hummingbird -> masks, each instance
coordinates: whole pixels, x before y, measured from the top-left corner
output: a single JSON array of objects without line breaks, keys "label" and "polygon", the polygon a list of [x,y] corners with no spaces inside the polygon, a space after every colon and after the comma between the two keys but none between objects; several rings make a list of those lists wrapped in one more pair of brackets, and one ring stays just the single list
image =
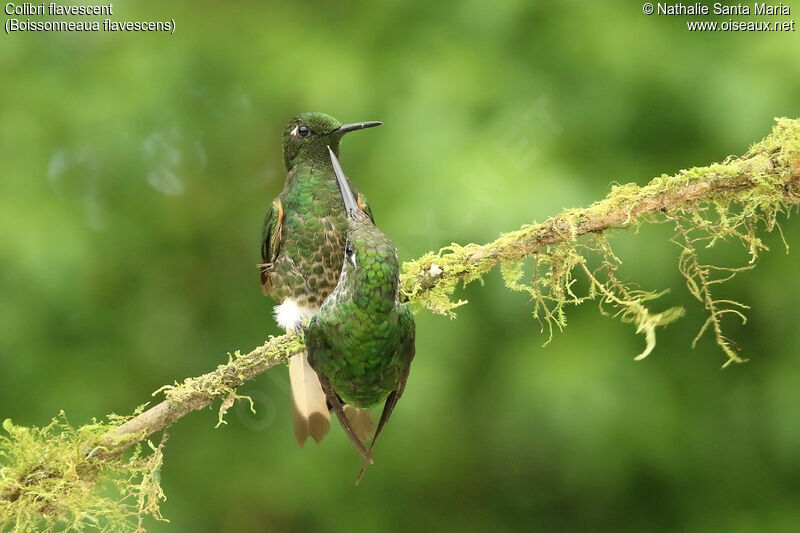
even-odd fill
[{"label": "hummingbird", "polygon": [[[340,190],[328,154],[328,146],[338,154],[341,137],[346,133],[382,125],[377,121],[343,124],[333,117],[322,113],[303,113],[290,120],[283,131],[283,158],[287,174],[284,189],[272,203],[264,223],[262,237],[260,275],[263,293],[272,296],[279,304],[274,309],[276,322],[285,330],[292,331],[307,323],[336,286],[344,257],[345,239],[348,223]],[[324,438],[330,427],[330,414],[325,395],[316,374],[309,364],[305,352],[292,357],[289,367],[293,404],[295,438],[301,447],[310,435],[317,443]],[[374,426],[368,413],[347,405],[347,412],[360,436],[370,434]],[[369,220],[375,220],[365,197],[352,188],[357,207]]]},{"label": "hummingbird", "polygon": [[[333,150],[329,148],[329,154],[347,214],[347,228],[343,264],[337,285],[305,330],[304,334],[310,366],[315,370],[329,403],[349,437],[365,460],[359,479],[368,463],[372,463],[372,452],[378,437],[403,393],[415,351],[415,322],[409,308],[398,300],[399,264],[396,247],[359,206],[356,194],[351,189]],[[368,450],[353,429],[342,404],[364,409],[372,407],[382,401],[384,405],[377,429]]]}]

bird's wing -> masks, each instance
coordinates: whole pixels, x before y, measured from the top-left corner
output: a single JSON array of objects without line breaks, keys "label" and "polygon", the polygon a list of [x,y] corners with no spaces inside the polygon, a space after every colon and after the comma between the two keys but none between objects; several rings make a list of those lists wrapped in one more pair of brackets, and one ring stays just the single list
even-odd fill
[{"label": "bird's wing", "polygon": [[[383,427],[388,421],[397,403],[403,394],[410,370],[410,366],[415,354],[415,325],[413,317],[410,311],[405,305],[400,308],[400,314],[399,319],[402,326],[400,329],[403,341],[398,349],[394,359],[396,364],[400,365],[403,370],[397,389],[393,391],[388,395],[374,436],[368,451],[371,463],[372,452]],[[367,462],[365,462],[357,479],[357,484],[363,476],[367,466]]]},{"label": "bird's wing", "polygon": [[344,405],[339,397],[335,392],[327,377],[323,376],[319,376],[322,388],[332,409],[336,414],[344,430],[357,450],[368,464],[372,464],[372,458],[363,443],[358,437],[356,433],[353,429],[347,416],[344,410]]},{"label": "bird's wing", "polygon": [[273,286],[269,271],[278,254],[281,241],[282,226],[284,214],[280,199],[277,199],[272,202],[271,208],[265,219],[262,235],[262,241],[261,252],[262,262],[259,266],[260,270],[262,290],[264,294],[268,294],[272,289]]}]

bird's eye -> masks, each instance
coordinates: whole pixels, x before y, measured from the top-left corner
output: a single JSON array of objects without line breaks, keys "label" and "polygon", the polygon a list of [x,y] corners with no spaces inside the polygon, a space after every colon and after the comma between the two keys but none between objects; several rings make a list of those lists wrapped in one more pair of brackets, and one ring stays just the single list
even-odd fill
[{"label": "bird's eye", "polygon": [[305,138],[309,136],[311,132],[310,128],[306,125],[302,124],[304,125],[300,125],[297,129],[297,135],[301,138]]}]

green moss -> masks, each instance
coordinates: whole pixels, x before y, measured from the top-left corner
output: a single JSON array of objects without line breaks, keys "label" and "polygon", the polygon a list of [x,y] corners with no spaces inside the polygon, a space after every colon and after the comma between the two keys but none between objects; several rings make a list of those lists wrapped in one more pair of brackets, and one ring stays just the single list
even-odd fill
[{"label": "green moss", "polygon": [[[183,383],[163,386],[152,394],[163,392],[168,400],[177,403],[184,403],[196,398],[225,398],[224,403],[230,398],[250,399],[244,396],[236,396],[236,388],[259,370],[288,360],[291,355],[304,349],[302,337],[294,334],[277,337],[272,337],[263,345],[245,354],[237,350],[233,355],[228,354],[228,362],[218,366],[216,370],[197,377],[185,379]],[[221,410],[220,417],[225,414],[226,408]]]},{"label": "green moss", "polygon": [[31,532],[63,530],[88,530],[111,531],[135,529],[144,517],[152,516],[160,520],[159,503],[164,497],[159,484],[159,475],[162,459],[162,447],[150,445],[149,453],[144,454],[139,444],[128,458],[101,459],[92,453],[100,436],[122,423],[126,418],[113,416],[106,422],[94,422],[77,428],[72,427],[63,412],[44,428],[31,428],[14,425],[10,419],[3,422],[0,437],[0,531]]},{"label": "green moss", "polygon": [[[620,263],[603,234],[611,230],[636,227],[643,222],[673,222],[676,228],[674,241],[684,248],[678,268],[686,279],[689,290],[705,307],[709,317],[699,334],[711,330],[728,363],[743,361],[722,332],[722,319],[726,314],[744,319],[741,310],[748,308],[739,302],[714,299],[710,288],[753,266],[760,251],[766,249],[758,234],[780,228],[778,218],[800,203],[796,190],[787,187],[787,180],[800,174],[800,120],[778,119],[771,134],[740,158],[732,157],[723,162],[655,177],[645,186],[630,184],[614,186],[604,199],[582,209],[569,209],[539,224],[528,225],[503,235],[488,245],[452,245],[404,264],[401,279],[401,296],[418,308],[424,307],[434,312],[453,316],[453,309],[467,302],[451,298],[458,286],[480,279],[497,264],[508,288],[530,294],[534,315],[548,331],[548,342],[555,328],[561,330],[566,324],[565,307],[593,300],[616,308],[615,316],[636,326],[636,331],[645,335],[646,347],[637,360],[649,354],[655,346],[655,330],[683,316],[683,309],[671,308],[656,313],[648,308],[661,293],[641,290],[633,283],[622,283],[614,274]],[[697,247],[732,241],[740,242],[750,255],[749,264],[738,267],[726,267],[701,264],[697,259]],[[524,281],[523,259],[530,256],[535,259],[529,281]],[[587,280],[588,289],[581,295],[573,291],[577,279],[582,276]],[[601,268],[589,270],[587,257],[599,254]]]}]

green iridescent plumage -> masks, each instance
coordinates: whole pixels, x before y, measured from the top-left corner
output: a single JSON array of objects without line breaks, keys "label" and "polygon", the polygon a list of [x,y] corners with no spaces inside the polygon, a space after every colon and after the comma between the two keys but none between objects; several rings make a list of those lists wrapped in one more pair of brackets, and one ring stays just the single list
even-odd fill
[{"label": "green iridescent plumage", "polygon": [[413,354],[414,319],[408,308],[397,301],[399,265],[394,244],[371,223],[365,215],[358,213],[349,221],[347,260],[336,289],[323,304],[318,314],[313,318],[306,334],[310,363],[317,373],[326,376],[335,390],[346,403],[362,408],[368,408],[385,399],[390,392],[396,389],[408,370]]},{"label": "green iridescent plumage", "polygon": [[[410,309],[398,301],[399,263],[395,246],[358,207],[332,150],[329,155],[337,172],[348,215],[347,242],[342,270],[337,286],[313,318],[305,334],[309,362],[317,373],[328,398],[343,425],[348,430],[347,420],[336,406],[340,399],[352,405],[366,409],[386,399],[386,403],[373,441],[372,446],[403,392],[415,351],[415,324]],[[350,434],[351,438],[360,450],[359,442]],[[370,460],[371,449],[365,457]]]},{"label": "green iridescent plumage", "polygon": [[[341,137],[348,132],[380,125],[378,121],[342,124],[336,119],[323,113],[304,113],[294,118],[286,125],[283,136],[283,153],[287,174],[284,189],[272,204],[265,220],[262,237],[260,274],[263,292],[274,297],[281,304],[275,307],[276,321],[288,331],[306,323],[336,286],[344,255],[347,221],[341,196],[328,154],[328,145],[338,152]],[[291,358],[289,368],[294,408],[295,437],[301,446],[309,435],[319,442],[329,431],[329,414],[326,399],[315,373],[306,360],[305,353]],[[362,434],[371,432],[372,423],[367,414],[353,409],[352,413]],[[359,195],[357,204],[372,220],[372,214],[364,197]]]},{"label": "green iridescent plumage", "polygon": [[[299,305],[319,306],[335,287],[343,258],[344,242],[347,225],[341,197],[327,152],[328,144],[338,154],[340,138],[344,133],[379,123],[359,123],[344,126],[333,117],[320,113],[304,113],[293,119],[286,126],[283,137],[284,157],[287,173],[284,189],[274,201],[265,220],[262,238],[262,255],[261,278],[263,291],[280,302],[290,297]],[[371,219],[372,214],[363,195],[358,195],[360,205]],[[302,127],[308,128],[308,135],[301,138]]]}]

